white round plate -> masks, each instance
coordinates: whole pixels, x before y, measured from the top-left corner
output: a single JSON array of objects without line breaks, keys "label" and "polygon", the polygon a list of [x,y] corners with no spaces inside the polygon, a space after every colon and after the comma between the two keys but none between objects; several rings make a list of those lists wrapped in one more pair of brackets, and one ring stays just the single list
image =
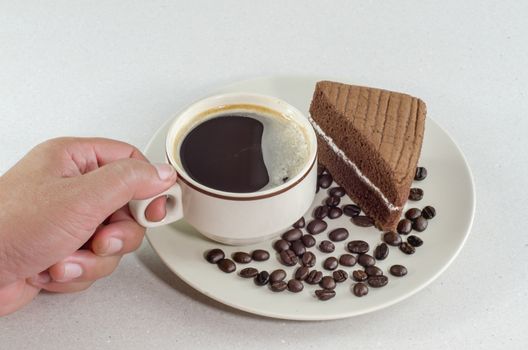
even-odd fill
[{"label": "white round plate", "polygon": [[[288,292],[274,293],[266,287],[258,287],[252,281],[239,277],[237,272],[246,266],[238,264],[236,273],[225,274],[204,259],[204,252],[212,248],[219,247],[225,251],[227,256],[236,251],[250,251],[262,247],[271,253],[271,258],[265,262],[253,262],[247,265],[261,270],[286,269],[289,279],[297,267],[286,267],[279,264],[272,248],[272,240],[253,245],[234,247],[221,245],[202,236],[183,220],[174,224],[147,230],[147,237],[153,248],[168,267],[183,280],[198,291],[222,303],[247,312],[269,317],[298,320],[324,320],[344,318],[367,313],[387,307],[409,297],[429,284],[443,272],[458,254],[469,234],[473,219],[475,204],[474,186],[469,168],[461,152],[447,133],[428,116],[422,151],[419,165],[427,167],[428,173],[427,179],[414,185],[424,189],[425,196],[420,202],[408,203],[408,206],[422,207],[432,204],[437,210],[437,216],[431,220],[426,232],[416,234],[424,240],[424,244],[412,255],[406,255],[396,248],[391,246],[388,258],[377,263],[389,277],[388,285],[380,289],[371,288],[368,295],[361,298],[356,297],[351,293],[352,279],[337,285],[335,298],[322,302],[314,297],[315,286],[305,284],[304,290],[297,294]],[[238,92],[253,92],[276,96],[295,106],[307,115],[315,83],[321,78],[301,77],[271,77],[239,82],[223,88],[213,93]],[[345,242],[336,243],[336,251],[331,254],[321,254],[316,247],[310,249],[318,256],[316,268],[324,271],[321,266],[324,256],[338,256],[345,252],[346,242],[356,238],[367,241],[373,249],[381,240],[381,233],[375,229],[354,226],[346,215],[334,220],[326,220],[330,226],[324,233],[314,236],[319,244],[333,228],[346,227],[351,235]],[[145,150],[150,161],[161,162],[164,158],[164,141],[169,121],[154,136]],[[408,269],[408,275],[399,278],[389,275],[388,268],[394,264],[404,264]],[[312,209],[325,198],[326,190],[320,190],[310,211],[305,215],[305,219],[310,220]],[[358,268],[356,264],[353,268],[342,268],[349,273]],[[346,196],[342,204],[352,203]]]}]

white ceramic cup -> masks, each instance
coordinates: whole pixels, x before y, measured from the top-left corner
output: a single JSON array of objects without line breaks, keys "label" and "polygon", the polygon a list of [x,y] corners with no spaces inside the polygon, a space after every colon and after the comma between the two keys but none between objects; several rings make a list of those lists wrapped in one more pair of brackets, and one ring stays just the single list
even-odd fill
[{"label": "white ceramic cup", "polygon": [[[131,212],[140,225],[152,227],[168,224],[183,218],[201,233],[211,239],[225,244],[236,245],[255,243],[279,234],[304,215],[314,199],[317,179],[317,167],[316,163],[317,145],[316,135],[308,119],[297,109],[284,101],[274,97],[250,93],[231,93],[208,97],[193,104],[178,115],[172,123],[166,137],[166,159],[177,171],[178,179],[175,185],[155,197],[167,195],[167,212],[165,218],[157,223],[146,219],[145,210],[154,198],[129,202]],[[276,112],[301,127],[308,145],[309,155],[300,172],[283,184],[269,189],[250,193],[238,193],[221,191],[204,186],[191,178],[183,168],[179,160],[179,146],[188,132],[195,126],[207,120],[208,111],[220,108],[228,108],[235,105],[260,106]]]}]

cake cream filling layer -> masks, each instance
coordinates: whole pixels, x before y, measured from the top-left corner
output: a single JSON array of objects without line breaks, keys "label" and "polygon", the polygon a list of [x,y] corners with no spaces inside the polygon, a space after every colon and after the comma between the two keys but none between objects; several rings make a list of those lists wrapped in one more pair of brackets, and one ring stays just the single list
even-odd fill
[{"label": "cake cream filling layer", "polygon": [[353,161],[351,161],[343,151],[337,146],[332,138],[326,134],[316,122],[309,116],[308,118],[313,127],[316,132],[326,143],[334,152],[337,156],[343,160],[358,176],[364,183],[379,195],[386,206],[390,211],[396,211],[402,208],[397,206],[390,202],[381,190],[366,176],[362,172]]}]

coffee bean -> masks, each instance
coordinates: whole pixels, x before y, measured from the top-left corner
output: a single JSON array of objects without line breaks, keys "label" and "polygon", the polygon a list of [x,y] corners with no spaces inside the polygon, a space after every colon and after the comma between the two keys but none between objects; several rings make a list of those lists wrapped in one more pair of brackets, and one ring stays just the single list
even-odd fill
[{"label": "coffee bean", "polygon": [[383,271],[379,268],[375,266],[369,266],[365,268],[365,272],[366,272],[368,276],[378,276],[383,275]]},{"label": "coffee bean", "polygon": [[289,242],[292,242],[298,240],[302,237],[302,231],[299,229],[294,229],[296,228],[288,230],[284,234],[283,232],[282,239],[283,239]]},{"label": "coffee bean", "polygon": [[323,276],[323,275],[321,271],[313,270],[309,272],[309,273],[305,280],[306,283],[313,285],[318,284],[321,280]]},{"label": "coffee bean", "polygon": [[286,272],[282,269],[277,269],[272,272],[269,277],[270,282],[275,282],[284,280],[286,277]]},{"label": "coffee bean", "polygon": [[354,281],[361,282],[366,281],[368,278],[368,276],[366,272],[362,270],[355,270],[354,272],[353,270],[352,277]]},{"label": "coffee bean", "polygon": [[360,282],[353,285],[353,294],[358,297],[362,297],[366,295],[367,295],[369,290],[367,285],[364,283]]},{"label": "coffee bean", "polygon": [[297,293],[302,291],[304,288],[304,286],[302,282],[298,280],[294,279],[292,279],[288,281],[287,286],[288,290],[293,293]]},{"label": "coffee bean", "polygon": [[348,278],[348,273],[345,271],[340,269],[333,272],[333,277],[336,282],[341,283],[347,280]]},{"label": "coffee bean", "polygon": [[338,262],[337,258],[333,257],[328,257],[323,263],[323,267],[327,270],[335,270],[338,266]]},{"label": "coffee bean", "polygon": [[427,176],[427,169],[424,167],[418,167],[417,166],[415,175],[414,180],[419,181],[420,181],[424,180]]},{"label": "coffee bean", "polygon": [[335,297],[336,293],[334,290],[329,290],[324,289],[320,290],[316,290],[315,293],[318,299],[322,301],[325,301]]},{"label": "coffee bean", "polygon": [[247,254],[249,253],[241,252],[236,252],[232,254],[232,259],[236,262],[242,264],[246,264],[252,261],[251,255]]},{"label": "coffee bean", "polygon": [[374,223],[373,219],[367,216],[359,215],[360,216],[352,217],[352,219],[351,219],[354,224],[361,227],[370,227],[374,225]]},{"label": "coffee bean", "polygon": [[336,283],[333,277],[329,276],[324,276],[321,280],[319,284],[323,289],[327,289],[331,290],[335,289],[336,285]]},{"label": "coffee bean", "polygon": [[253,260],[261,262],[262,261],[266,261],[269,259],[270,255],[268,251],[261,249],[257,249],[252,252],[252,256]]},{"label": "coffee bean", "polygon": [[315,193],[317,194],[319,192],[320,188],[318,184],[316,184],[316,189]]},{"label": "coffee bean", "polygon": [[329,207],[325,205],[320,206],[316,207],[313,213],[314,218],[319,219],[323,219],[328,216],[329,211]]},{"label": "coffee bean", "polygon": [[275,241],[274,245],[274,249],[279,253],[290,248],[291,244],[291,243],[282,239]]},{"label": "coffee bean", "polygon": [[415,247],[414,247],[408,243],[407,242],[403,242],[399,247],[402,252],[408,255],[414,254],[415,252]]},{"label": "coffee bean", "polygon": [[339,186],[340,187],[334,187],[329,190],[330,197],[331,196],[342,197],[346,194],[344,188]]},{"label": "coffee bean", "polygon": [[383,240],[388,244],[392,246],[398,246],[400,245],[402,241],[401,237],[398,233],[392,232],[388,232],[383,235]]},{"label": "coffee bean", "polygon": [[428,223],[427,219],[422,216],[420,216],[413,222],[412,227],[415,231],[422,232],[427,228],[428,224]]},{"label": "coffee bean", "polygon": [[318,178],[318,184],[321,188],[326,189],[332,184],[333,180],[332,176],[328,173],[327,173],[320,175]]},{"label": "coffee bean", "polygon": [[358,257],[358,264],[364,267],[375,265],[376,261],[374,257],[368,254],[360,254]]},{"label": "coffee bean", "polygon": [[423,240],[416,236],[412,235],[407,238],[407,242],[414,247],[419,247],[423,245]]},{"label": "coffee bean", "polygon": [[288,249],[289,250],[285,250],[280,253],[280,258],[282,263],[287,266],[293,266],[297,263],[299,259],[292,250]]},{"label": "coffee bean", "polygon": [[206,255],[206,260],[210,263],[215,264],[219,262],[220,260],[225,258],[225,256],[224,252],[220,249],[211,249]]},{"label": "coffee bean", "polygon": [[303,266],[312,267],[315,265],[316,261],[316,256],[311,252],[307,252],[302,255],[301,263]]},{"label": "coffee bean", "polygon": [[220,270],[226,273],[231,273],[235,271],[236,270],[236,266],[234,262],[232,260],[225,258],[220,260],[219,260],[217,264]]},{"label": "coffee bean", "polygon": [[306,227],[305,226],[305,221],[304,217],[301,217],[299,220],[292,225],[293,227],[298,229]]},{"label": "coffee bean", "polygon": [[319,247],[320,250],[325,253],[330,253],[334,251],[335,249],[335,247],[333,243],[327,240],[324,240],[320,242]]},{"label": "coffee bean", "polygon": [[401,234],[407,234],[411,232],[412,228],[412,222],[408,219],[401,219],[397,226],[397,232]]},{"label": "coffee bean", "polygon": [[375,248],[374,253],[374,257],[378,260],[382,260],[386,259],[389,253],[389,248],[387,244],[385,243],[381,243]]},{"label": "coffee bean", "polygon": [[337,228],[330,232],[328,236],[329,236],[330,240],[337,242],[342,241],[347,239],[349,235],[349,232],[344,228]]},{"label": "coffee bean", "polygon": [[318,234],[322,232],[327,229],[327,224],[325,221],[318,219],[314,219],[308,224],[307,229],[308,233],[314,235]]},{"label": "coffee bean", "polygon": [[420,188],[411,188],[410,191],[408,199],[414,201],[419,201],[423,198],[424,194],[424,191]]},{"label": "coffee bean", "polygon": [[246,268],[245,268],[240,271],[239,275],[244,278],[251,278],[255,277],[258,273],[258,270],[254,268],[250,267]]},{"label": "coffee bean", "polygon": [[389,270],[392,275],[399,277],[405,276],[407,273],[407,269],[405,266],[401,265],[392,265]]},{"label": "coffee bean", "polygon": [[310,272],[309,268],[305,266],[302,266],[297,269],[295,273],[295,279],[300,280],[305,280]]},{"label": "coffee bean", "polygon": [[269,280],[269,273],[266,271],[261,271],[254,279],[254,283],[259,286],[262,286],[267,284]]},{"label": "coffee bean", "polygon": [[350,267],[355,265],[357,260],[356,257],[350,254],[342,254],[339,259],[339,263],[344,266]]},{"label": "coffee bean", "polygon": [[342,216],[343,213],[341,209],[337,207],[331,207],[328,213],[328,217],[331,219],[335,219],[341,216]]},{"label": "coffee bean", "polygon": [[356,205],[352,204],[348,204],[343,207],[343,213],[347,216],[351,217],[355,217],[359,215],[361,211],[360,207],[359,207]]},{"label": "coffee bean", "polygon": [[301,240],[306,248],[313,247],[316,243],[316,241],[314,237],[310,235],[303,235],[301,238]]},{"label": "coffee bean", "polygon": [[416,208],[411,208],[405,213],[405,217],[408,219],[412,221],[418,218],[422,213],[420,209]]},{"label": "coffee bean", "polygon": [[347,247],[347,249],[352,253],[358,254],[362,254],[368,252],[370,248],[368,243],[364,241],[360,240],[355,240],[348,242]]},{"label": "coffee bean", "polygon": [[337,207],[339,205],[340,201],[340,197],[335,196],[331,196],[327,198],[325,202],[327,206],[332,207]]},{"label": "coffee bean", "polygon": [[378,276],[370,276],[367,281],[370,286],[375,288],[379,288],[384,286],[387,285],[388,281],[388,277],[384,275],[380,275]]},{"label": "coffee bean", "polygon": [[326,169],[322,164],[318,164],[317,171],[317,175],[319,176],[323,174],[326,170]]},{"label": "coffee bean", "polygon": [[306,252],[306,248],[305,246],[300,239],[298,240],[293,242],[292,245],[291,249],[297,256],[301,256]]},{"label": "coffee bean", "polygon": [[434,207],[430,206],[425,206],[422,211],[422,215],[424,218],[429,220],[435,217],[436,215],[436,211]]},{"label": "coffee bean", "polygon": [[287,289],[287,284],[286,282],[281,280],[282,281],[270,282],[270,290],[274,292],[281,292]]}]

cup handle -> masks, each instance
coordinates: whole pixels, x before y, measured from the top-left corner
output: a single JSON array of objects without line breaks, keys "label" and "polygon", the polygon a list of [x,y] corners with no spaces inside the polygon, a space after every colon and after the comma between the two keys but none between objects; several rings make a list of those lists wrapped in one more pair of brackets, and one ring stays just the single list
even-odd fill
[{"label": "cup handle", "polygon": [[[168,224],[179,220],[183,218],[182,199],[182,193],[180,184],[176,183],[167,190],[159,194],[154,197],[142,200],[133,200],[129,202],[129,208],[131,213],[139,224],[145,227],[156,227]],[[166,213],[165,217],[160,221],[156,222],[148,220],[145,216],[145,210],[154,199],[164,195],[167,195]]]}]

